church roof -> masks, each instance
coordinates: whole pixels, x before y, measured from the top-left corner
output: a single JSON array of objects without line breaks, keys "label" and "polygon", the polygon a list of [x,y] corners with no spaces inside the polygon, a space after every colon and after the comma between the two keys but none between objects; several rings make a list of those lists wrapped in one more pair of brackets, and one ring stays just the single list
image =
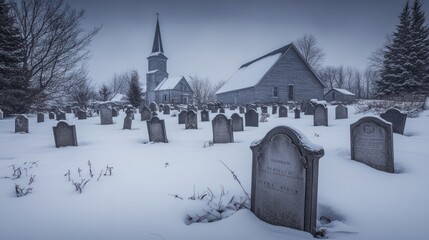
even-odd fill
[{"label": "church roof", "polygon": [[178,76],[180,77],[174,77],[166,78],[158,84],[158,86],[154,89],[155,91],[162,90],[167,90],[174,89],[181,80],[185,78],[182,76]]},{"label": "church roof", "polygon": [[355,94],[348,91],[344,89],[337,88],[333,88],[333,90],[335,90],[345,95],[353,95],[354,97]]},{"label": "church roof", "polygon": [[158,52],[162,53],[164,52],[163,48],[161,35],[159,23],[158,14],[157,15],[157,21],[155,34],[154,39],[152,51],[152,53],[158,53]]}]

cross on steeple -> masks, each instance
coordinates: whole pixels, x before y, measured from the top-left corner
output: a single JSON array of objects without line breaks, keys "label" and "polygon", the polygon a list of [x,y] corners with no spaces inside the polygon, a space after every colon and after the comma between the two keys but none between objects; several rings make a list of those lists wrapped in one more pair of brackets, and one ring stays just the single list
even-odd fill
[{"label": "cross on steeple", "polygon": [[157,22],[155,34],[154,40],[153,44],[152,53],[159,52],[160,52],[164,53],[163,48],[161,35],[160,31],[159,22],[159,13],[156,13],[157,17]]}]

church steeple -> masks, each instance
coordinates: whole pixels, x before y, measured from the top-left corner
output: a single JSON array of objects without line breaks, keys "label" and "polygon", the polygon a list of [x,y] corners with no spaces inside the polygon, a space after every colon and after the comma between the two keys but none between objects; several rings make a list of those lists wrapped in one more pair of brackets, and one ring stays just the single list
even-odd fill
[{"label": "church steeple", "polygon": [[161,35],[159,23],[159,19],[158,18],[159,14],[157,12],[157,21],[155,34],[154,39],[152,51],[152,53],[159,52],[160,52],[164,53],[163,48]]}]

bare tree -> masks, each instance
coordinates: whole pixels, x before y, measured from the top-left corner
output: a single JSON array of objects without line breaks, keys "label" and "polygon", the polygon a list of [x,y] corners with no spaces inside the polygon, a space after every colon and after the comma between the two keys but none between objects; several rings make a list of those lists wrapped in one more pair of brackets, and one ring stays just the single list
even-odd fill
[{"label": "bare tree", "polygon": [[370,66],[369,66],[365,69],[364,74],[364,76],[366,84],[365,89],[365,94],[367,99],[374,97],[375,93],[374,90],[375,84],[380,75],[379,76],[379,71]]},{"label": "bare tree", "polygon": [[191,87],[194,92],[194,98],[198,106],[200,106],[203,104],[208,102],[209,100],[210,95],[212,91],[213,86],[211,82],[210,82],[208,78],[204,78],[204,79],[197,77],[199,76],[193,76],[195,77],[190,77],[190,81],[189,83]]},{"label": "bare tree", "polygon": [[97,94],[93,85],[87,75],[88,73],[87,69],[84,67],[78,70],[80,71],[76,71],[75,75],[75,85],[74,85],[70,88],[66,90],[66,96],[68,97],[67,101],[73,104],[76,104],[81,107],[85,109],[89,106],[90,102],[96,99],[97,98]]},{"label": "bare tree", "polygon": [[216,96],[215,93],[228,81],[226,80],[221,80],[214,84],[213,85],[209,98],[209,102],[213,102],[216,100]]},{"label": "bare tree", "polygon": [[320,70],[320,71],[319,75],[321,79],[330,89],[336,87],[335,85],[337,81],[337,68],[332,66],[328,66]]},{"label": "bare tree", "polygon": [[295,43],[298,49],[301,53],[306,61],[311,65],[317,73],[320,69],[321,71],[322,63],[323,59],[324,61],[324,54],[322,48],[319,47],[315,35],[311,34],[305,34],[302,38],[298,39]]},{"label": "bare tree", "polygon": [[360,70],[356,68],[354,70],[354,91],[359,99],[363,97],[363,83],[362,74]]},{"label": "bare tree", "polygon": [[77,11],[72,8],[62,0],[23,0],[14,5],[14,13],[24,41],[24,53],[23,68],[26,74],[26,80],[30,83],[31,89],[31,99],[37,104],[62,97],[65,88],[75,85],[74,72],[89,55],[87,48],[94,36],[97,34],[101,27],[99,27],[87,32],[82,29],[80,24],[84,16],[84,10]]},{"label": "bare tree", "polygon": [[128,89],[128,84],[131,78],[131,72],[133,71],[126,71],[128,72],[118,73],[120,74],[115,73],[113,77],[109,83],[108,82],[108,86],[112,93],[112,98],[113,98],[118,94],[126,94]]}]

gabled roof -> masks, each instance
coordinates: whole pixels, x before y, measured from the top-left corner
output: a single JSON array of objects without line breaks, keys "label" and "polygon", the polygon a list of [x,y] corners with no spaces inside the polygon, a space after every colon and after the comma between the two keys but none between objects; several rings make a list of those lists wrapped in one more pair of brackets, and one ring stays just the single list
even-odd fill
[{"label": "gabled roof", "polygon": [[323,87],[327,87],[319,78],[310,65],[306,62],[293,43],[292,43],[285,46],[256,59],[242,65],[232,76],[216,93],[217,94],[253,87],[259,83],[268,72],[288,50],[292,48],[296,51],[299,56],[310,70]]},{"label": "gabled roof", "polygon": [[174,89],[177,85],[182,79],[186,79],[182,76],[178,76],[180,77],[176,77],[166,78],[158,84],[158,86],[154,89],[155,91],[162,90],[167,90]]},{"label": "gabled roof", "polygon": [[344,89],[334,88],[329,91],[329,92],[333,90],[337,91],[345,95],[350,95],[354,96],[355,94],[348,91]]}]

